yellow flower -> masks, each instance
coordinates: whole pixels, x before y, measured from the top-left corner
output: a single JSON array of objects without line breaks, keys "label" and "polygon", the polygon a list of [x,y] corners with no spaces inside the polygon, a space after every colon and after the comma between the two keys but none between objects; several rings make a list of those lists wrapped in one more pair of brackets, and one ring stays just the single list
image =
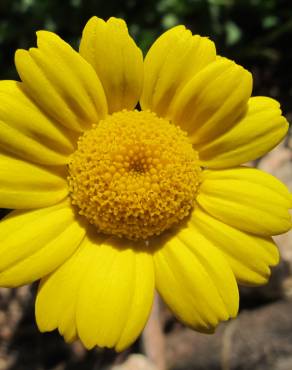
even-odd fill
[{"label": "yellow flower", "polygon": [[220,321],[236,316],[238,308],[238,283],[259,285],[267,282],[271,266],[278,263],[278,251],[270,236],[285,232],[292,226],[288,210],[291,205],[291,195],[284,185],[269,174],[239,165],[261,156],[275,146],[285,135],[288,125],[276,101],[266,97],[251,97],[252,79],[250,73],[230,60],[217,56],[214,44],[207,38],[193,35],[181,25],[167,31],[153,44],[144,61],[141,52],[129,35],[124,21],[114,18],[104,21],[93,16],[84,28],[79,54],[52,32],[37,32],[37,48],[16,51],[15,63],[22,82],[4,81],[0,82],[0,177],[0,207],[15,208],[0,224],[0,286],[15,287],[42,278],[36,300],[36,320],[41,331],[59,330],[68,342],[79,337],[88,349],[96,345],[122,350],[131,344],[142,331],[150,311],[155,287],[177,317],[192,328],[204,332],[212,332]]}]

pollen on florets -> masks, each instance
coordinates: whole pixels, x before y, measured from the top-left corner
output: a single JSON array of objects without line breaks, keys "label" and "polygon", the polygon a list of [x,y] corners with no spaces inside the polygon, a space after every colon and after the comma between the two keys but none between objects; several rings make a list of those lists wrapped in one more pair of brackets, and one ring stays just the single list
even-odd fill
[{"label": "pollen on florets", "polygon": [[69,174],[68,179],[72,203],[78,207],[80,214],[86,217],[89,222],[97,227],[98,231],[108,234],[135,240],[145,240],[154,235],[158,235],[187,216],[194,206],[196,196],[200,181],[200,174],[201,170],[198,164],[198,157],[187,137],[186,133],[178,127],[148,111],[123,111],[113,114],[101,121],[79,139],[78,148],[72,155],[69,165]]}]

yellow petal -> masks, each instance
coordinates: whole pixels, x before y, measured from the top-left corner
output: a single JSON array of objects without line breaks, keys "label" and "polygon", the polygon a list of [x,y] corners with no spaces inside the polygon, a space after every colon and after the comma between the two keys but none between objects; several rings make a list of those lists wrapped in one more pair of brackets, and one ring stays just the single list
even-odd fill
[{"label": "yellow petal", "polygon": [[0,81],[0,147],[27,160],[42,164],[56,165],[67,163],[69,155],[74,149],[71,139],[71,134],[66,132],[61,126],[44,114],[26,94],[23,89],[23,84],[15,81]]},{"label": "yellow petal", "polygon": [[238,282],[245,285],[261,285],[267,282],[271,272],[269,266],[275,266],[279,261],[279,253],[275,244],[271,238],[266,238],[243,232],[220,221],[211,216],[199,207],[197,207],[192,214],[191,223],[209,240],[223,253],[231,268]]},{"label": "yellow petal", "polygon": [[241,115],[245,113],[247,101],[250,97],[252,88],[252,78],[250,73],[240,66],[225,58],[220,58],[203,69],[191,79],[176,97],[171,107],[168,116],[173,122],[182,128],[187,131],[193,144],[198,145],[212,140],[227,131],[234,125]]},{"label": "yellow petal", "polygon": [[63,176],[56,174],[51,170],[17,159],[3,153],[0,153],[0,207],[5,208],[27,209],[32,208],[44,207],[55,204],[66,197],[68,191],[67,182]]},{"label": "yellow petal", "polygon": [[223,135],[210,142],[196,147],[200,154],[200,160],[203,166],[214,168],[232,167],[255,159],[263,155],[277,145],[283,138],[287,132],[289,126],[287,121],[281,114],[280,106],[278,102],[270,98],[264,97],[253,97],[249,99],[247,112],[232,128]]},{"label": "yellow petal", "polygon": [[143,109],[149,109],[162,116],[166,115],[167,111],[172,100],[181,90],[189,80],[207,65],[215,60],[216,52],[214,43],[205,37],[201,37],[197,35],[193,36],[192,33],[183,26],[177,26],[166,32],[160,36],[150,49],[146,56],[144,64],[144,84],[143,91],[140,103]]},{"label": "yellow petal", "polygon": [[142,331],[146,323],[152,307],[154,287],[154,277],[153,258],[149,254],[145,252],[134,252],[135,266],[135,274],[133,283],[133,289],[131,293],[131,303],[128,310],[128,315],[127,319],[124,323],[124,327],[117,343],[115,347],[117,351],[121,351],[127,348],[138,336]]},{"label": "yellow petal", "polygon": [[221,297],[227,311],[230,317],[236,317],[238,310],[238,306],[239,300],[237,284],[233,273],[223,255],[217,249],[193,224],[189,223],[189,225],[181,230],[176,236],[178,238],[189,248],[203,266],[216,287]]},{"label": "yellow petal", "polygon": [[292,197],[288,190],[282,183],[272,176],[256,169],[246,168],[242,167],[233,169],[217,171],[205,171],[203,182],[200,187],[199,193],[197,197],[197,202],[211,215],[225,223],[244,231],[264,236],[268,236],[280,234],[288,231],[291,227],[291,218],[288,210],[292,204]]},{"label": "yellow petal", "polygon": [[41,332],[51,331],[58,328],[61,335],[63,335],[66,341],[70,342],[77,337],[76,320],[76,303],[78,299],[80,285],[90,263],[92,256],[92,250],[88,250],[84,241],[75,253],[62,265],[51,274],[41,280],[41,281],[36,299],[35,310],[37,324]]},{"label": "yellow petal", "polygon": [[80,53],[94,68],[103,86],[106,96],[110,113],[124,109],[132,110],[136,105],[140,97],[143,81],[143,58],[141,50],[137,47],[133,39],[129,36],[126,23],[121,19],[111,18],[106,22],[101,19],[93,16],[88,22],[84,28],[80,46]]},{"label": "yellow petal", "polygon": [[17,50],[15,57],[16,67],[28,93],[46,113],[55,119],[61,124],[73,130],[80,131],[90,127],[92,123],[97,123],[100,119],[105,117],[107,110],[106,100],[102,86],[96,74],[91,66],[82,57],[60,38],[53,33],[45,31],[37,31],[38,41],[38,48],[32,48],[28,51],[22,50]]},{"label": "yellow petal", "polygon": [[55,206],[31,211],[12,211],[0,224],[0,285],[12,287],[30,283],[46,275],[54,270],[68,258],[78,246],[85,234],[84,228],[80,226],[73,210],[68,201],[65,201]]},{"label": "yellow petal", "polygon": [[235,316],[237,314],[239,297],[236,281],[231,269],[221,254],[199,231],[192,227],[187,227],[176,234],[169,236],[162,248],[157,248],[154,257],[154,261],[156,281],[156,287],[164,300],[178,318],[188,325],[199,331],[208,332],[212,332],[219,322]]},{"label": "yellow petal", "polygon": [[96,345],[102,347],[114,347],[118,350],[122,350],[133,342],[143,329],[150,311],[154,292],[154,278],[152,256],[145,251],[133,248],[129,241],[124,243],[111,239],[105,240],[95,236],[94,239],[90,237],[85,240],[78,251],[62,266],[42,282],[38,294],[36,304],[36,317],[40,330],[45,331],[58,328],[68,341],[77,336],[89,350]]}]

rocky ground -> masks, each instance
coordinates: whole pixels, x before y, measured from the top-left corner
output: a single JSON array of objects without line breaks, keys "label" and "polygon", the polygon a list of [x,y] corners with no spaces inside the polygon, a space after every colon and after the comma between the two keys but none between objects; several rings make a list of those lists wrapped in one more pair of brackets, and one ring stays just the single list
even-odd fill
[{"label": "rocky ground", "polygon": [[[36,286],[25,286],[18,289],[0,289],[0,370],[108,370],[164,370],[165,368],[173,370],[292,370],[292,231],[276,238],[282,257],[282,262],[274,269],[271,281],[267,286],[255,289],[245,288],[241,290],[241,310],[238,318],[220,326],[215,335],[202,335],[186,328],[175,320],[166,308],[158,301],[149,323],[141,339],[125,353],[117,355],[112,351],[96,349],[86,352],[79,342],[69,345],[65,344],[60,336],[55,333],[40,334],[35,326],[33,304]],[[253,165],[278,177],[292,189],[292,134],[284,143]]]}]

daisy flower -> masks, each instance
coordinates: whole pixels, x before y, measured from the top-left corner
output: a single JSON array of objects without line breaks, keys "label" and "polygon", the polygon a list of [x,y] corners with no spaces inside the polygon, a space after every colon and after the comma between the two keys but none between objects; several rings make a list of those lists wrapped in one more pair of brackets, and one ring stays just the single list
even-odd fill
[{"label": "daisy flower", "polygon": [[15,62],[21,81],[0,81],[0,207],[14,210],[0,223],[0,286],[15,287],[41,279],[36,299],[36,322],[41,331],[58,330],[69,343],[79,337],[87,349],[95,347],[114,347],[118,352],[130,345],[142,331],[150,312],[155,288],[178,319],[200,332],[212,332],[219,322],[237,316],[239,299],[237,284],[257,285],[266,283],[272,266],[278,263],[278,252],[271,236],[285,232],[292,227],[288,209],[291,205],[291,195],[285,186],[272,176],[242,164],[261,156],[280,142],[289,127],[276,100],[265,97],[251,97],[252,77],[250,73],[232,61],[216,55],[215,45],[207,38],[194,35],[183,26],[173,27],[156,40],[143,60],[142,53],[128,33],[125,21],[111,17],[107,22],[93,16],[85,26],[78,53],[53,32],[37,31],[37,48],[16,51]]}]

